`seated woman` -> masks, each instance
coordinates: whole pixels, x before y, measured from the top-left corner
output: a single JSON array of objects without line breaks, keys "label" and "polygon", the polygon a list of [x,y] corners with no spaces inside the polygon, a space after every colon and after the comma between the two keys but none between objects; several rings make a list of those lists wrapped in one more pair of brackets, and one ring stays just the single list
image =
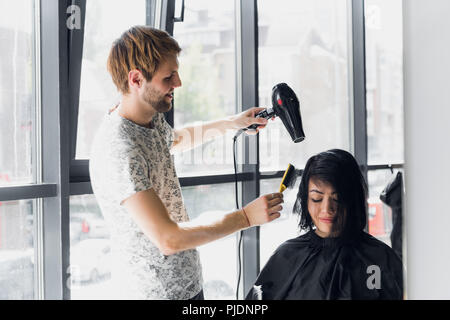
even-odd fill
[{"label": "seated woman", "polygon": [[293,210],[300,215],[299,227],[308,233],[285,242],[278,247],[261,272],[246,299],[280,300],[285,299],[403,299],[403,270],[401,260],[391,248],[364,231],[367,221],[367,186],[356,161],[350,153],[336,149],[320,153],[309,159],[303,173],[296,202]]}]

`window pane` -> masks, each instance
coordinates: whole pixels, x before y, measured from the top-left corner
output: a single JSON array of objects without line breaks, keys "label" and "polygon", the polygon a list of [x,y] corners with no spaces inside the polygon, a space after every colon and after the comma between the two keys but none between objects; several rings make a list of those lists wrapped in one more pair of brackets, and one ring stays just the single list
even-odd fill
[{"label": "window pane", "polygon": [[[235,299],[235,295],[237,282],[237,249],[236,234],[232,234],[224,238],[199,247],[198,248],[200,255],[203,273],[205,299],[209,300],[214,299]],[[231,212],[235,210],[235,197],[234,184],[209,185],[205,185],[193,187],[183,187],[182,191],[187,211],[191,220],[196,219],[203,221],[213,221],[225,213]]]},{"label": "window pane", "polygon": [[107,70],[106,64],[109,52],[113,42],[125,31],[133,25],[146,25],[146,0],[131,0],[127,1],[115,0],[97,0],[86,2],[86,20],[84,34],[84,40],[80,95],[76,158],[81,159],[88,159],[91,145],[98,124],[107,111],[120,101],[120,96]]},{"label": "window pane", "polygon": [[0,202],[0,300],[13,300],[34,299],[34,220],[33,211],[34,201],[23,201]]},{"label": "window pane", "polygon": [[391,163],[403,163],[404,159],[403,122],[403,102],[402,37],[402,0],[365,0],[366,35],[367,109],[368,153],[368,164]]},{"label": "window pane", "polygon": [[380,196],[382,192],[386,187],[394,178],[397,174],[397,170],[393,173],[389,170],[374,170],[368,172],[369,198],[369,203],[368,226],[370,234],[384,242],[391,247],[391,240],[390,238],[393,226],[392,208],[380,200]]},{"label": "window pane", "polygon": [[348,82],[348,28],[347,1],[324,0],[320,1],[310,0],[294,0],[284,1],[282,6],[278,0],[259,0],[258,4],[259,38],[259,105],[271,107],[271,91],[274,85],[283,82],[288,84],[296,93],[299,99],[304,129],[306,137],[305,141],[295,145],[281,122],[278,118],[260,133],[260,170],[285,170],[289,162],[299,167],[304,167],[308,158],[312,155],[331,148],[338,148],[349,150],[350,132]]},{"label": "window pane", "polygon": [[95,299],[112,299],[114,294],[111,284],[111,262],[109,236],[109,230],[98,206],[94,195],[85,195],[81,196],[72,196],[70,200],[70,237],[71,241],[70,256],[71,286],[71,299],[76,300],[84,299],[88,300]]},{"label": "window pane", "polygon": [[0,139],[0,186],[15,184],[24,184],[36,182],[34,175],[32,150],[34,146],[33,139],[35,134],[34,87],[35,82],[33,77],[34,71],[34,56],[33,49],[34,39],[34,1],[26,0],[12,1],[0,1]]},{"label": "window pane", "polygon": [[[296,199],[301,178],[299,177],[292,189],[288,189],[283,192],[284,198],[283,209],[281,212],[281,217],[272,222],[265,224],[260,227],[260,267],[262,268],[278,246],[288,239],[294,238],[300,235],[300,230],[298,226],[298,216],[291,213]],[[261,194],[273,193],[279,191],[279,186],[281,182],[281,178],[279,179],[262,180],[260,183]]]},{"label": "window pane", "polygon": [[[182,48],[179,59],[180,65],[180,75],[183,85],[175,90],[174,107],[174,124],[177,129],[201,121],[216,120],[236,113],[236,81],[235,38],[235,18],[234,1],[214,1],[192,0],[186,2],[184,22],[175,24],[174,31],[174,36]],[[214,174],[233,171],[232,138],[235,132],[230,132],[230,134],[191,151],[180,154],[175,157],[178,173],[183,176],[190,175],[202,175],[214,172]]]}]

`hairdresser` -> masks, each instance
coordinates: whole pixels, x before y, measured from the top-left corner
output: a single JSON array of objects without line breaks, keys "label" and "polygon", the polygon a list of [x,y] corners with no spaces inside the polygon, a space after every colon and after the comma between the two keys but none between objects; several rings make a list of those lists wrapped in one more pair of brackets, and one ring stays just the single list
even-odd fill
[{"label": "hairdresser", "polygon": [[[166,123],[163,113],[171,110],[174,90],[182,85],[178,72],[178,55],[181,50],[177,42],[164,31],[144,26],[136,26],[126,31],[113,43],[108,59],[107,66],[113,81],[122,95],[121,102],[106,114],[97,132],[92,148],[90,162],[90,173],[93,190],[103,214],[110,228],[112,253],[114,258],[112,278],[117,299],[203,299],[201,264],[196,247],[224,237],[237,231],[269,222],[279,218],[283,200],[281,192],[261,196],[240,210],[226,214],[213,223],[205,224],[189,220],[184,205],[179,181],[177,177],[171,153],[188,150],[206,142],[203,136],[195,136],[194,132],[208,132],[208,138],[212,139],[232,129],[237,130],[257,123],[257,131],[265,127],[267,120],[255,118],[255,114],[264,108],[254,108],[234,116],[201,125],[201,130],[191,127],[175,131]],[[211,136],[210,132],[215,132],[217,136]]]}]

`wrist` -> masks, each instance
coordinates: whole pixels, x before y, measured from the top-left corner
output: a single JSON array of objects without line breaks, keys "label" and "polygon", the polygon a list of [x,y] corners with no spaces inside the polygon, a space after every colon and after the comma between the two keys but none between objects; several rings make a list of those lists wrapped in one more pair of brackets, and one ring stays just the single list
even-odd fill
[{"label": "wrist", "polygon": [[225,119],[225,125],[226,129],[231,130],[236,130],[240,129],[239,125],[236,122],[236,116],[232,115],[234,116],[230,116]]},{"label": "wrist", "polygon": [[250,222],[244,208],[243,208],[240,210],[239,211],[243,217],[244,225],[243,223],[244,227],[243,229],[248,228],[251,226]]}]

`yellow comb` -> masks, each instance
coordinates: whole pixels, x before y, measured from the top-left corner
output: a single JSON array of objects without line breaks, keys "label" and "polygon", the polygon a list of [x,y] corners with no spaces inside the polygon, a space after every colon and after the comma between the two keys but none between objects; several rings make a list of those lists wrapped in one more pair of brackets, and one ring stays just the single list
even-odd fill
[{"label": "yellow comb", "polygon": [[281,193],[285,191],[286,189],[294,184],[295,180],[295,168],[293,165],[289,164],[283,176],[282,180],[280,184],[279,192]]}]

